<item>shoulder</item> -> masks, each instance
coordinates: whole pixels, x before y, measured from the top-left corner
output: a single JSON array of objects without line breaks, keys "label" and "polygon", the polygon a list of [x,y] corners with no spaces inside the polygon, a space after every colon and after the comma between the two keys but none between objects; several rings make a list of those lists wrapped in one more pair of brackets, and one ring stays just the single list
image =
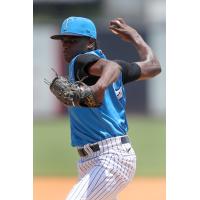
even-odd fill
[{"label": "shoulder", "polygon": [[75,61],[75,65],[81,65],[81,66],[89,64],[93,62],[95,62],[99,60],[101,58],[96,55],[88,53],[85,54],[82,54],[78,55]]},{"label": "shoulder", "polygon": [[75,80],[80,80],[86,77],[88,77],[84,82],[89,85],[90,85],[94,84],[97,80],[99,78],[92,76],[91,77],[88,73],[88,70],[90,66],[91,66],[95,63],[101,58],[91,53],[84,53],[86,54],[81,54],[76,57],[74,64],[74,70]]}]

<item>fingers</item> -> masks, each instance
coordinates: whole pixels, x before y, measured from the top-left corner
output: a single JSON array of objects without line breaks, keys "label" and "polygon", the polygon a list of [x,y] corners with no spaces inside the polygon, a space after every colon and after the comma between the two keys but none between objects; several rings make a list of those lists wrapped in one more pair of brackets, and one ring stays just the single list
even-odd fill
[{"label": "fingers", "polygon": [[118,33],[119,35],[119,32],[123,31],[124,26],[126,23],[123,18],[117,18],[110,21],[110,23],[109,28],[113,33],[117,35]]},{"label": "fingers", "polygon": [[116,35],[122,36],[126,31],[127,33],[127,31],[129,27],[126,23],[124,19],[119,17],[117,18],[116,18],[110,21],[110,25],[109,26],[110,31]]},{"label": "fingers", "polygon": [[122,25],[126,24],[126,23],[123,18],[117,18],[115,19],[114,19],[110,21],[110,25],[114,25],[118,27],[122,27]]},{"label": "fingers", "polygon": [[113,28],[110,28],[110,29],[112,32],[113,33],[117,35],[120,33],[116,32],[118,31]]},{"label": "fingers", "polygon": [[109,26],[110,32],[111,30],[114,34],[118,34],[119,28],[115,25],[113,24]]},{"label": "fingers", "polygon": [[115,19],[110,21],[110,26],[116,27],[120,28],[121,26],[121,22],[119,20]]},{"label": "fingers", "polygon": [[123,18],[118,18],[116,19],[122,23],[122,24],[126,24],[126,23]]},{"label": "fingers", "polygon": [[120,20],[122,19],[120,17],[119,19],[117,18],[110,21],[109,29],[113,32],[113,33],[117,35],[119,33],[117,32],[121,30],[118,30],[121,28],[121,24],[122,25]]}]

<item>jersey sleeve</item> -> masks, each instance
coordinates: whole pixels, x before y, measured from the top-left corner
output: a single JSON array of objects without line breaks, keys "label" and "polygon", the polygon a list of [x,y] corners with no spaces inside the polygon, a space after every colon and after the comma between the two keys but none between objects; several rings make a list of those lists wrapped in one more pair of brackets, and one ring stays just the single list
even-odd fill
[{"label": "jersey sleeve", "polygon": [[124,84],[135,81],[141,76],[141,71],[140,66],[133,62],[131,63],[121,60],[113,60],[116,62],[121,66],[122,74],[122,78],[123,84]]},{"label": "jersey sleeve", "polygon": [[83,82],[87,84],[88,85],[94,85],[99,78],[99,77],[91,75],[88,72],[89,67],[93,65],[95,63],[101,58],[93,54],[82,54],[77,57],[77,58],[74,65],[74,72],[75,80],[77,81],[82,79],[85,78]]}]

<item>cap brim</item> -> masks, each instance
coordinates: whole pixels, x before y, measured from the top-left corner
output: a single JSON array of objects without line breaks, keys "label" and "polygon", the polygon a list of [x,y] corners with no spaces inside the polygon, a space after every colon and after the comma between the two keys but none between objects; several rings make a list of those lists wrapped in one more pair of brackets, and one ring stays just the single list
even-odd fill
[{"label": "cap brim", "polygon": [[67,34],[54,35],[50,37],[51,39],[60,40],[64,37],[67,36],[79,36],[80,38],[80,36],[84,37],[88,37],[80,34],[70,33],[65,33]]}]

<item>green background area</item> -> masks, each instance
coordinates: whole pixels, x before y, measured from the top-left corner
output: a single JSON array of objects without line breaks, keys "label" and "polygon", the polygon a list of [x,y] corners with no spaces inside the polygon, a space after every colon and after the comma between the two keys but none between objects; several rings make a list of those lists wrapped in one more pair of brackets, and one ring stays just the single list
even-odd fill
[{"label": "green background area", "polygon": [[[70,146],[70,136],[69,132],[70,128],[68,118],[60,118],[52,120],[46,120],[34,121],[33,140],[33,164],[34,176],[77,176],[77,171],[76,162],[79,158],[76,149]],[[129,133],[128,133],[137,156],[137,165],[136,176],[165,176],[165,120],[158,118],[132,116],[128,115],[129,129]]]}]

